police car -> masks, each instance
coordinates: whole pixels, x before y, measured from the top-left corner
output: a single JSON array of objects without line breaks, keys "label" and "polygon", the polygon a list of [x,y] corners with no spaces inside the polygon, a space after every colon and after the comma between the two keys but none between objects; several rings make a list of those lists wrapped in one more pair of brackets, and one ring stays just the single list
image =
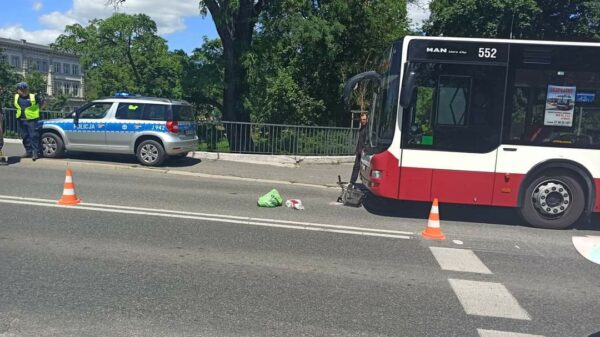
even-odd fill
[{"label": "police car", "polygon": [[123,93],[112,97],[95,100],[81,107],[68,118],[52,119],[43,121],[41,141],[43,154],[45,158],[58,158],[66,151],[129,154],[135,154],[141,164],[149,166],[158,166],[168,157],[185,157],[191,151],[196,150],[198,145],[197,126],[192,107],[188,102],[181,100],[171,100],[163,98],[134,96]]}]

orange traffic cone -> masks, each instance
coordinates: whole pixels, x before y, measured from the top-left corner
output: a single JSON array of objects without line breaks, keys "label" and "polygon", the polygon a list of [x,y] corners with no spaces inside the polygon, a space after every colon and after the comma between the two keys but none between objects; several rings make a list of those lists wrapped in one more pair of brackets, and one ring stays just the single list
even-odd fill
[{"label": "orange traffic cone", "polygon": [[427,228],[420,234],[427,239],[440,240],[444,240],[445,236],[442,232],[440,226],[440,219],[439,214],[438,199],[434,198],[431,210],[429,216]]},{"label": "orange traffic cone", "polygon": [[71,169],[67,168],[64,186],[63,194],[61,198],[58,202],[59,205],[75,205],[81,202],[80,201],[75,194],[75,188],[72,177],[72,173]]}]

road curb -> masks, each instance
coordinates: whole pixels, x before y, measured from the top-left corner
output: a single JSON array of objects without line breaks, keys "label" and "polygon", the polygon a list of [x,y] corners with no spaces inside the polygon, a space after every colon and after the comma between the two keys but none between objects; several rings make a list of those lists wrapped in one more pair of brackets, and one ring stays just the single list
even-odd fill
[{"label": "road curb", "polygon": [[220,160],[240,162],[267,165],[273,165],[289,167],[294,167],[303,164],[336,164],[353,163],[355,158],[352,156],[298,156],[276,155],[248,154],[229,153],[209,152],[197,151],[189,154],[188,157],[210,160]]},{"label": "road curb", "polygon": [[[188,157],[193,158],[211,160],[221,160],[247,163],[251,164],[270,165],[285,167],[296,167],[302,164],[309,164],[313,165],[324,164],[340,164],[353,163],[355,158],[352,156],[297,156],[279,155],[257,154],[226,153],[216,152],[194,151],[188,154]],[[20,144],[22,140],[11,138],[5,138],[5,143]]]},{"label": "road curb", "polygon": [[168,169],[154,168],[116,164],[97,163],[74,161],[70,161],[58,159],[54,159],[50,160],[46,159],[41,161],[46,165],[73,167],[95,167],[116,170],[136,170],[169,175],[180,176],[215,179],[235,181],[240,181],[276,185],[288,185],[312,188],[327,189],[339,188],[338,186],[333,184],[329,185],[323,185],[289,181],[242,177],[210,174],[178,170]]}]

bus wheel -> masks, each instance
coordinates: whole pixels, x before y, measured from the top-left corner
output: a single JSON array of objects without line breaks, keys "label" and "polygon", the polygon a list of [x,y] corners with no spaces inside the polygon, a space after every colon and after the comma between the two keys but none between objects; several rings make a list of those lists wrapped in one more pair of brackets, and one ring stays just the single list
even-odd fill
[{"label": "bus wheel", "polygon": [[540,228],[557,229],[564,229],[573,226],[581,217],[584,211],[585,203],[585,196],[584,191],[577,178],[569,174],[556,174],[551,172],[533,180],[527,187],[520,212],[524,220],[532,226]]}]

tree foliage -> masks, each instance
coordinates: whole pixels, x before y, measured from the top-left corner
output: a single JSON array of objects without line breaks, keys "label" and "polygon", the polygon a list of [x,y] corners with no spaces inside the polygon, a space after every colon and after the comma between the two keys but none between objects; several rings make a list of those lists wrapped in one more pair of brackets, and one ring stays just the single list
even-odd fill
[{"label": "tree foliage", "polygon": [[592,0],[558,0],[554,1],[540,0],[433,0],[430,5],[431,16],[424,26],[424,31],[431,35],[503,38],[513,37],[529,39],[564,40],[581,41],[600,40],[600,2]]},{"label": "tree foliage", "polygon": [[119,12],[104,20],[93,20],[85,27],[78,24],[67,26],[64,34],[60,35],[52,46],[57,50],[74,54],[80,57],[83,69],[86,75],[86,94],[87,98],[109,95],[119,90],[124,90],[140,94],[167,97],[181,97],[182,91],[179,79],[182,70],[181,66],[169,52],[165,40],[157,35],[156,23],[144,14],[127,15]]},{"label": "tree foliage", "polygon": [[23,80],[28,84],[30,92],[35,94],[46,95],[47,93],[47,79],[45,75],[38,71],[31,71],[27,72]]},{"label": "tree foliage", "polygon": [[[15,72],[13,68],[6,62],[0,61],[0,107],[6,107],[12,105],[12,101],[13,97],[16,92],[16,84],[22,80],[21,76]],[[2,51],[0,49],[0,54]]]},{"label": "tree foliage", "polygon": [[406,2],[395,0],[369,1],[365,0],[325,1],[283,0],[270,7],[259,20],[260,29],[256,34],[251,52],[246,59],[250,73],[251,90],[247,102],[255,120],[281,123],[302,124],[330,124],[339,125],[350,122],[350,115],[344,116],[340,98],[344,82],[354,74],[373,69],[375,62],[392,41],[405,35],[408,28],[406,16]]},{"label": "tree foliage", "polygon": [[194,50],[191,56],[189,56],[183,52],[177,52],[179,58],[183,68],[182,87],[184,92],[183,97],[187,100],[193,103],[198,107],[198,111],[207,117],[220,117],[223,110],[223,96],[224,86],[223,82],[224,72],[223,49],[220,39],[209,40],[205,37],[201,47]]}]

